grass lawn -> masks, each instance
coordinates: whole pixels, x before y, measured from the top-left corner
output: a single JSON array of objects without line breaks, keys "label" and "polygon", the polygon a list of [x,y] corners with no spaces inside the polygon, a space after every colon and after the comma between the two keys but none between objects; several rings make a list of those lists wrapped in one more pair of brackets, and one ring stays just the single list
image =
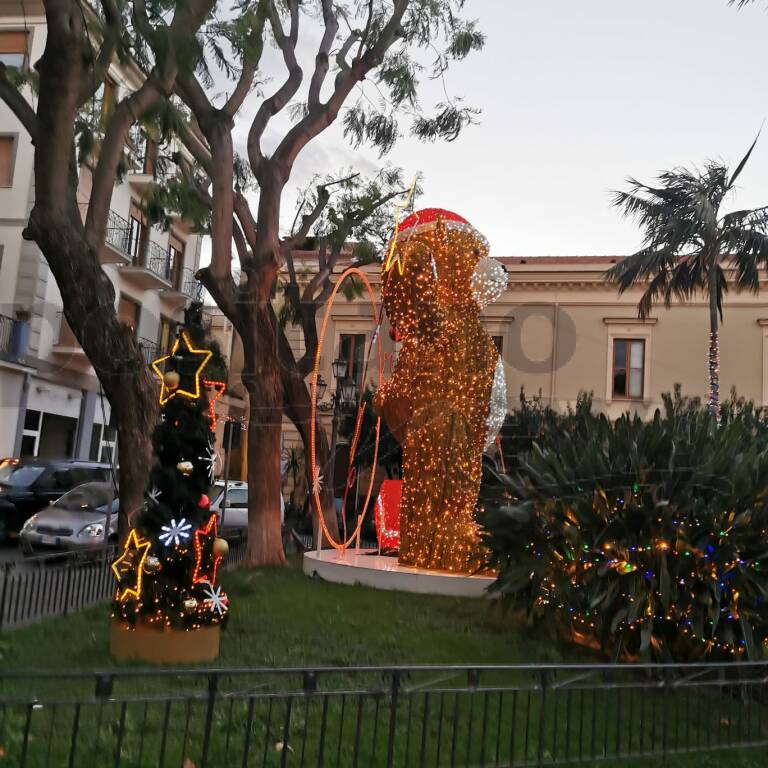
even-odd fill
[{"label": "grass lawn", "polygon": [[[503,613],[498,605],[484,601],[413,595],[329,584],[305,577],[295,562],[288,568],[235,572],[222,578],[231,606],[230,623],[222,637],[222,652],[217,667],[275,667],[425,664],[494,664],[596,661],[584,650],[560,644],[544,629],[532,630],[517,618]],[[277,747],[287,718],[292,732],[287,743],[307,744],[306,765],[315,765],[317,749],[327,752],[326,765],[379,765],[386,740],[387,710],[374,696],[362,703],[333,694],[327,713],[327,728],[334,745],[318,745],[316,729],[323,712],[320,698],[312,705],[297,699],[293,712],[282,702],[261,700],[248,711],[248,698],[217,704],[212,766],[240,765],[246,731],[262,744],[252,764],[256,765],[300,765],[299,751],[283,754]],[[428,737],[427,765],[449,764],[452,730],[463,728],[455,765],[479,764],[478,745],[482,740],[484,755],[492,754],[507,719],[493,714],[525,705],[495,692],[484,696],[434,695],[428,704],[421,693],[398,714],[398,733],[408,731],[408,745],[399,734],[395,765],[419,764],[418,745]],[[71,616],[0,634],[0,664],[3,670],[95,670],[115,666],[108,657],[108,622],[104,605]],[[137,702],[123,707],[100,704],[82,708],[78,752],[72,765],[101,765],[99,754],[112,763],[118,748],[125,766],[156,765],[163,714],[162,706]],[[29,766],[65,764],[73,725],[72,707],[35,709],[31,733],[35,734],[27,760]],[[197,706],[177,704],[171,713],[169,732],[184,733],[183,744],[168,748],[168,765],[178,765],[186,755],[196,761],[192,735],[202,726],[205,701]],[[756,768],[768,764],[759,750],[669,758],[677,766]],[[24,708],[0,708],[0,765],[15,765],[14,748],[24,727]],[[33,683],[5,682],[0,695],[50,696],[53,684],[59,697],[93,693],[92,679],[81,687],[41,680]],[[554,696],[562,720],[566,708],[589,710],[604,726],[606,742],[616,734],[610,728],[613,699],[590,704],[569,695]],[[654,728],[673,722],[678,729],[692,701],[669,697],[663,707],[654,707]],[[184,687],[185,682],[165,678],[146,680],[130,694]],[[486,708],[489,734],[472,733],[472,722],[480,716],[477,707]],[[562,746],[570,737],[556,718],[551,737]],[[518,740],[517,753],[530,758],[530,751],[520,753],[523,734],[504,733],[503,756],[509,739]],[[429,734],[409,722],[422,723],[425,707],[431,707]],[[646,691],[625,694],[640,711]],[[622,761],[623,766],[662,765],[662,761]]]}]

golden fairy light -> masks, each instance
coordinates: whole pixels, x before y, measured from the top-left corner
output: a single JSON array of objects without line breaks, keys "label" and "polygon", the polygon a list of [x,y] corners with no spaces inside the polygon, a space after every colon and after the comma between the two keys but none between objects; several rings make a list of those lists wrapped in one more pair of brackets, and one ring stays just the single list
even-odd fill
[{"label": "golden fairy light", "polygon": [[[499,274],[493,267],[478,279],[474,277],[477,264],[488,255],[487,241],[460,216],[435,208],[412,213],[399,227],[393,253],[384,265],[383,302],[390,321],[403,343],[392,377],[377,393],[376,406],[403,445],[404,478],[401,501],[399,562],[408,566],[469,573],[481,565],[479,537],[474,515],[481,477],[481,460],[489,426],[491,391],[499,356],[493,341],[481,325],[478,289],[491,296],[499,289]],[[402,270],[391,269],[391,263],[402,265]]]}]

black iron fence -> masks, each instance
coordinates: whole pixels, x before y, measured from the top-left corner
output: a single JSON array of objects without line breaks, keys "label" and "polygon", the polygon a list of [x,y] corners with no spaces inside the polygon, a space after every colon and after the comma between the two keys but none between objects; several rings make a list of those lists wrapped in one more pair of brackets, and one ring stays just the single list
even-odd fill
[{"label": "black iron fence", "polygon": [[0,740],[9,764],[21,766],[305,766],[382,767],[425,766],[541,766],[623,761],[643,757],[645,764],[690,753],[745,749],[768,746],[768,663],[731,665],[458,666],[446,667],[111,671],[94,674],[0,674]]},{"label": "black iron fence", "polygon": [[[115,587],[111,566],[116,556],[113,546],[86,554],[80,553],[60,553],[26,558],[21,561],[11,561],[0,564],[0,630],[26,625],[42,619],[63,615],[112,599]],[[222,564],[224,571],[239,568],[245,560],[247,544],[245,540],[231,542],[229,553]]]}]

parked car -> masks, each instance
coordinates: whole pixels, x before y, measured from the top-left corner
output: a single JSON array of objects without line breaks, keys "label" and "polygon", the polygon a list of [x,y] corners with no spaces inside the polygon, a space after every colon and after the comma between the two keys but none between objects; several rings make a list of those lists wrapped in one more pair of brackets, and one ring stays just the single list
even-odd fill
[{"label": "parked car", "polygon": [[7,459],[0,463],[0,542],[16,537],[24,524],[29,518],[68,491],[83,483],[97,481],[105,482],[111,480],[111,468],[109,464],[74,460]]},{"label": "parked car", "polygon": [[19,538],[22,551],[26,555],[32,555],[41,550],[79,551],[96,549],[111,541],[116,541],[119,504],[115,487],[112,482],[87,482],[72,489],[27,520],[21,530]]},{"label": "parked car", "polygon": [[[222,507],[224,500],[224,481],[216,481],[211,491],[211,511],[217,514],[220,530],[225,537],[233,538],[246,535],[248,526],[248,483],[244,481],[228,481],[226,508]],[[280,499],[281,513],[281,524],[284,520],[284,503],[282,495]]]}]

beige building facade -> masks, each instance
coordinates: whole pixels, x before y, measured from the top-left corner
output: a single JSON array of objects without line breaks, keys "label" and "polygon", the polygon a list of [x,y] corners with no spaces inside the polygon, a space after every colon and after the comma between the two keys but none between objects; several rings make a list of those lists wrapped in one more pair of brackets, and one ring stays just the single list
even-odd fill
[{"label": "beige building facade", "polygon": [[[540,395],[543,402],[561,411],[575,404],[580,392],[592,393],[594,409],[615,418],[627,410],[649,419],[662,404],[662,395],[680,385],[684,395],[706,398],[708,385],[709,308],[703,295],[685,304],[676,301],[671,307],[656,306],[647,320],[638,319],[637,307],[642,291],[639,286],[622,295],[605,280],[605,272],[622,257],[500,257],[510,276],[504,296],[483,312],[484,325],[500,349],[505,367],[509,411],[518,407],[521,387],[528,398]],[[721,335],[721,396],[726,399],[732,390],[759,405],[768,405],[768,280],[759,295],[731,290],[726,297]],[[331,364],[340,357],[346,361],[346,373],[359,382],[380,307],[380,265],[362,267],[374,294],[375,312],[365,291],[351,302],[339,294],[331,307],[320,309],[318,324],[327,310],[330,315],[320,354],[320,373],[327,385],[325,402],[336,387]],[[386,317],[379,337],[385,378],[390,375],[397,352]],[[363,386],[375,387],[378,376],[377,354],[373,353]],[[299,328],[287,329],[297,354],[303,351],[303,338]],[[284,423],[286,444],[298,443],[298,436],[288,422]],[[298,264],[311,271],[313,254],[297,253]],[[331,417],[327,412],[321,417],[330,431]]]}]

